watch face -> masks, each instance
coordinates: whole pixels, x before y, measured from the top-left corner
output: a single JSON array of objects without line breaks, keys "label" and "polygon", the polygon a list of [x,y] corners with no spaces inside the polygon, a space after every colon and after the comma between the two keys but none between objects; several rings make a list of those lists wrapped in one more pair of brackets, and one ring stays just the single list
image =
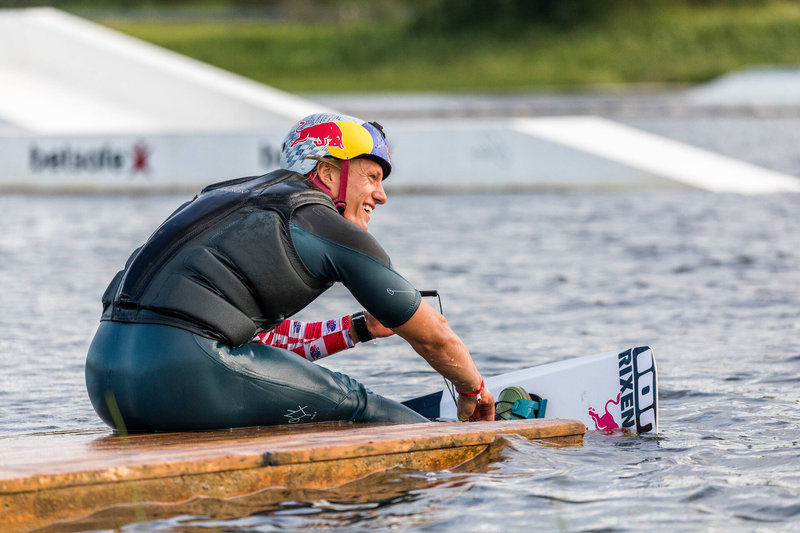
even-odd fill
[{"label": "watch face", "polygon": [[353,315],[353,327],[358,337],[359,341],[363,342],[371,340],[373,338],[367,326],[365,316],[363,312],[360,312]]}]

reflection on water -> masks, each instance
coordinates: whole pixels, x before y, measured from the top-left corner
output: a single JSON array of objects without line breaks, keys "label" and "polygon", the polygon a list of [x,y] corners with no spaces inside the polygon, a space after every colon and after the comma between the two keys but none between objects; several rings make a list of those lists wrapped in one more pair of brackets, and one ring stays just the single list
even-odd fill
[{"label": "reflection on water", "polygon": [[[375,487],[320,493],[265,494],[253,503],[192,500],[178,512],[155,516],[146,526],[155,531],[322,528],[519,529],[535,524],[547,530],[616,529],[705,529],[789,531],[800,527],[798,456],[800,352],[800,236],[797,229],[800,195],[748,197],[688,191],[472,196],[397,196],[376,211],[371,228],[393,259],[395,267],[420,288],[439,288],[448,320],[466,342],[482,371],[492,374],[569,357],[646,344],[654,347],[659,365],[661,399],[660,436],[643,438],[588,435],[583,448],[552,449],[518,441],[504,453],[505,460],[471,473],[391,474]],[[50,197],[0,196],[0,288],[0,434],[102,428],[89,403],[83,384],[83,358],[99,318],[101,291],[129,254],[183,198],[177,196],[131,197]],[[400,341],[387,338],[325,360],[327,366],[353,375],[379,393],[402,399],[441,388],[441,380]],[[340,290],[332,290],[303,314],[308,318],[355,310],[357,304]]]}]

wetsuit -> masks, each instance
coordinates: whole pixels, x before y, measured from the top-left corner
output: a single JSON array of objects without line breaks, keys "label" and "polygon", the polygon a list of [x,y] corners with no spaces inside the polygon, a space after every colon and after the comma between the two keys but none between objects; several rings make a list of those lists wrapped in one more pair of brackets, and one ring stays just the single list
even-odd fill
[{"label": "wetsuit", "polygon": [[374,394],[348,376],[327,370],[284,349],[249,342],[256,334],[271,330],[337,282],[343,283],[363,307],[389,328],[404,324],[420,306],[420,293],[391,267],[389,257],[367,232],[338,215],[329,196],[309,186],[302,175],[278,170],[264,176],[234,180],[210,186],[171,215],[131,257],[112,282],[103,297],[104,311],[86,361],[87,388],[94,408],[105,422],[115,427],[123,422],[127,430],[186,430],[342,420],[369,422],[425,422],[424,418],[399,403]]}]

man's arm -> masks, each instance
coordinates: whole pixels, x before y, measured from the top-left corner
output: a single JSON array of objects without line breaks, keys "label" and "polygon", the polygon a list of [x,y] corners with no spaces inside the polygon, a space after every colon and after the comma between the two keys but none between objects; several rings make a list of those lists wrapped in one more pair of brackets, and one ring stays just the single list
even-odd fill
[{"label": "man's arm", "polygon": [[[339,216],[335,210],[303,207],[295,211],[291,232],[293,244],[306,268],[321,280],[341,282],[362,305],[385,326],[401,336],[442,375],[454,382],[458,390],[466,394],[478,393],[482,380],[466,347],[448,326],[446,320],[428,304],[422,301],[419,292],[397,272],[393,270],[388,256],[375,239],[362,229]],[[457,402],[460,419],[494,420],[494,399],[488,390],[479,395],[459,395]],[[373,335],[373,326],[368,326]]]},{"label": "man's arm", "polygon": [[452,382],[460,393],[457,397],[458,418],[463,421],[470,420],[494,420],[494,398],[489,390],[485,389],[478,395],[471,395],[479,391],[483,381],[465,345],[449,326],[445,318],[426,302],[422,301],[418,309],[406,323],[392,329],[400,336],[439,373]]},{"label": "man's arm", "polygon": [[[374,339],[388,337],[394,335],[394,331],[384,326],[372,315],[368,312],[364,311],[367,328],[372,338]],[[354,343],[364,342],[364,340],[360,339],[355,328],[350,328],[350,335]]]}]

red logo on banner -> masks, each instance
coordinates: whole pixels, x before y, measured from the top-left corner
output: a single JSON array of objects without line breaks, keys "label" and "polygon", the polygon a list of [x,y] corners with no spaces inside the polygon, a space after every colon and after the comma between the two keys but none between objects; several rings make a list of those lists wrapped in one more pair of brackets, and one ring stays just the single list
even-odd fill
[{"label": "red logo on banner", "polygon": [[148,159],[150,155],[150,149],[142,142],[137,142],[133,148],[133,154],[132,173],[148,173],[150,170],[148,164]]}]

